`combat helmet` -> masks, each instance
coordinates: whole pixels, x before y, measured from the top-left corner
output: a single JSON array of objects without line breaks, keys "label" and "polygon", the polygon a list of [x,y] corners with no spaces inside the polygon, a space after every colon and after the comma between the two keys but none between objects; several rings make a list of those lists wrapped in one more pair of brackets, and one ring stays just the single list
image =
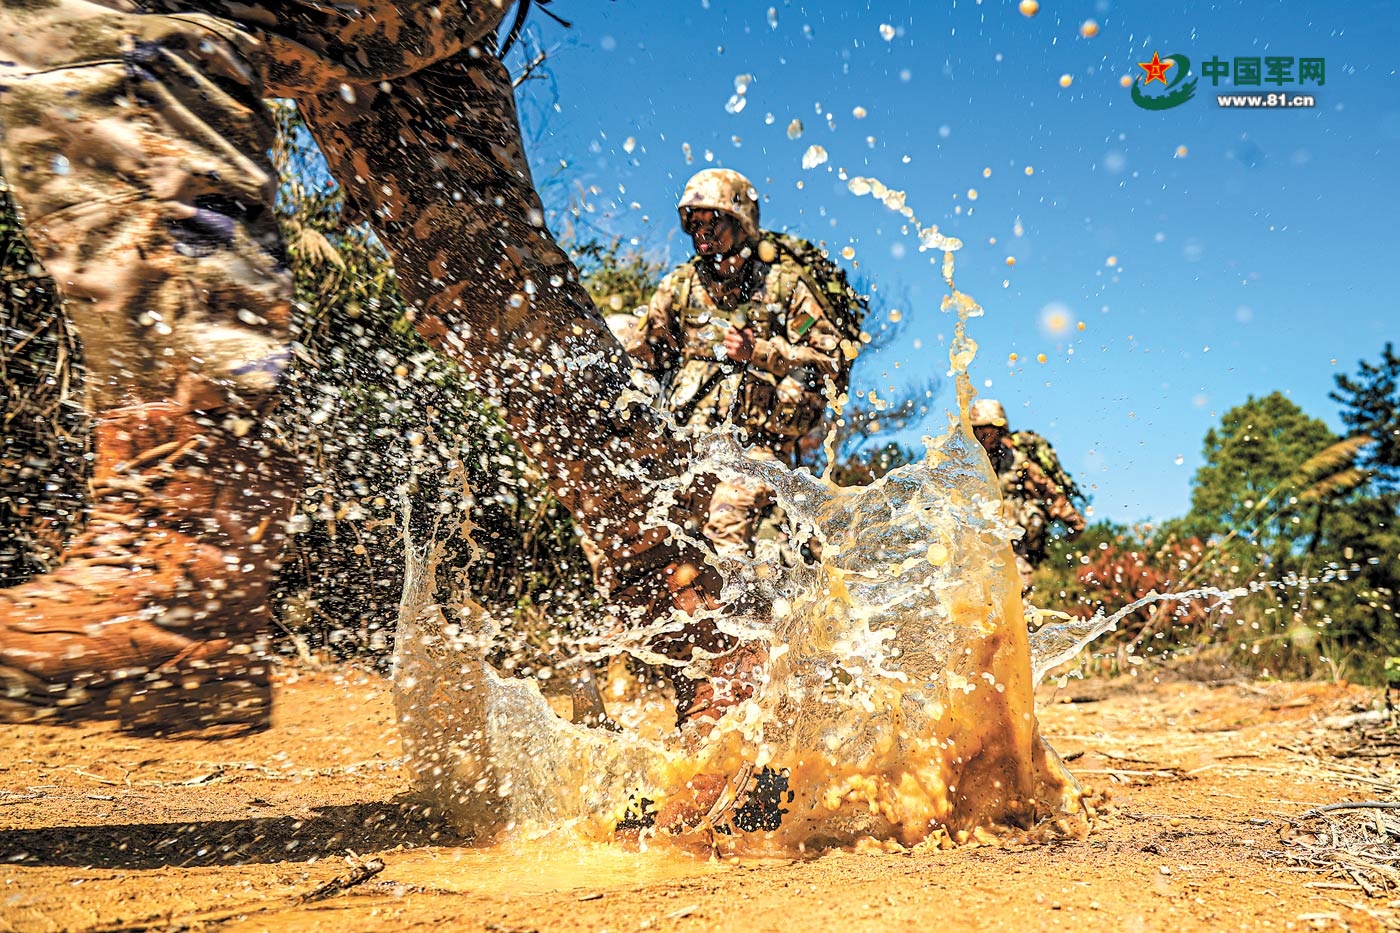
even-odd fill
[{"label": "combat helmet", "polygon": [[758,195],[755,188],[745,176],[731,169],[709,168],[697,173],[687,182],[678,204],[678,210],[683,228],[687,227],[689,214],[693,209],[708,209],[725,213],[736,218],[747,239],[757,240],[760,236]]},{"label": "combat helmet", "polygon": [[993,399],[978,399],[972,403],[969,414],[969,420],[972,427],[993,426],[1006,429],[1007,425],[1006,413],[1001,403]]}]

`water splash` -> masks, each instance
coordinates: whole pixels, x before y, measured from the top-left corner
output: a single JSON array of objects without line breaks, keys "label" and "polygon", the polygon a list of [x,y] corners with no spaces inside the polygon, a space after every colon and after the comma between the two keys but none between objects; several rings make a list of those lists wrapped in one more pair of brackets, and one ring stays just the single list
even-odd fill
[{"label": "water splash", "polygon": [[1241,587],[1226,590],[1208,586],[1172,593],[1149,593],[1107,616],[1100,611],[1087,618],[1065,617],[1065,621],[1042,625],[1030,637],[1033,683],[1039,684],[1049,671],[1073,659],[1084,648],[1103,635],[1116,630],[1117,623],[1140,608],[1159,602],[1204,599],[1212,600],[1210,610],[1249,594],[1251,588]]},{"label": "water splash", "polygon": [[[553,713],[534,682],[502,678],[483,659],[492,635],[492,621],[455,582],[439,580],[435,544],[412,545],[400,622],[394,686],[408,757],[421,783],[467,833],[481,837],[572,829],[600,839],[643,800],[665,801],[698,775],[732,776],[754,767],[785,773],[795,794],[777,830],[728,837],[727,844],[744,848],[845,844],[866,836],[916,845],[941,830],[955,835],[986,827],[1028,827],[1077,811],[1078,787],[1039,735],[1033,709],[1033,663],[1010,542],[1017,531],[1004,521],[996,479],[966,420],[973,389],[966,373],[978,350],[965,325],[983,309],[953,285],[955,240],[916,225],[923,249],[942,249],[941,273],[950,290],[942,307],[958,316],[949,356],[960,405],[941,438],[925,440],[927,457],[866,487],[844,488],[800,470],[749,457],[731,432],[700,438],[693,474],[748,475],[769,484],[796,527],[811,529],[821,560],[784,569],[771,554],[720,557],[727,605],[770,605],[770,613],[714,616],[714,624],[757,650],[765,660],[756,696],[731,708],[703,741],[685,731],[652,740],[572,725]],[[687,620],[673,617],[649,632],[621,632],[598,647],[599,655],[626,650],[656,664],[667,661],[646,651],[646,640]],[[863,179],[857,188],[912,219],[903,197],[874,179]],[[686,673],[704,677],[732,659],[698,652]],[[657,517],[679,490],[659,485]],[[1057,654],[1049,641],[1041,641],[1039,663]]]}]

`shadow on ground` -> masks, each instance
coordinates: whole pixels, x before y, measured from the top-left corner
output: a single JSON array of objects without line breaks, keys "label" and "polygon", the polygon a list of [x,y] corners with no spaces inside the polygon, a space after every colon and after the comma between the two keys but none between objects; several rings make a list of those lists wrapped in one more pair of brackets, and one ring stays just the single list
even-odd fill
[{"label": "shadow on ground", "polygon": [[362,852],[376,852],[402,845],[435,845],[455,841],[449,826],[419,802],[386,802],[318,808],[313,816],[301,819],[285,816],[234,820],[48,827],[0,831],[0,862],[17,865],[139,869],[155,869],[163,866],[198,867],[300,861],[314,857],[342,856],[347,848]]}]

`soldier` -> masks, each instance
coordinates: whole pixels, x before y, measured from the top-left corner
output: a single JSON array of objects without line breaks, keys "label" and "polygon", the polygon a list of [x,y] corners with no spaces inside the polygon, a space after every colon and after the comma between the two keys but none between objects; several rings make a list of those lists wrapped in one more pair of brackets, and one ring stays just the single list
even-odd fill
[{"label": "soldier", "polygon": [[[659,379],[663,403],[679,423],[712,430],[729,420],[745,431],[751,457],[781,461],[795,467],[801,458],[800,443],[820,422],[827,403],[824,390],[829,381],[837,393],[844,392],[850,368],[839,332],[808,273],[760,229],[757,191],[743,175],[728,169],[705,169],[688,180],[678,206],[683,229],[692,237],[696,254],[664,278],[624,346],[642,370]],[[751,553],[760,518],[774,502],[772,489],[755,480],[741,477],[719,481],[707,501],[702,533],[720,549]]]},{"label": "soldier", "polygon": [[1023,536],[1013,542],[1016,564],[1023,583],[1023,596],[1030,590],[1033,570],[1046,558],[1047,535],[1051,521],[1062,521],[1070,538],[1077,537],[1087,524],[1072,501],[1079,495],[1072,481],[1061,467],[1048,441],[1031,431],[1010,433],[1004,408],[997,400],[977,399],[971,407],[970,421],[977,439],[987,452],[1000,487],[1005,519],[1024,530]]},{"label": "soldier", "polygon": [[[759,227],[758,194],[747,178],[732,169],[705,169],[688,180],[678,205],[682,227],[692,237],[696,255],[664,277],[625,345],[639,369],[658,380],[662,403],[680,424],[709,430],[731,421],[745,432],[751,457],[798,464],[800,441],[816,428],[827,404],[823,389],[829,381],[838,393],[845,390],[850,361],[842,349],[842,336],[805,269]],[[690,492],[695,514],[690,521],[723,553],[751,553],[761,517],[776,504],[772,488],[750,477],[732,477],[716,481],[711,477]],[[679,721],[704,729],[732,704],[751,695],[767,658],[761,644],[738,644],[711,631],[693,636],[700,647],[725,654],[712,665],[731,674],[702,683],[675,676]]]},{"label": "soldier", "polygon": [[624,373],[619,350],[547,229],[521,145],[509,76],[491,49],[506,4],[490,0],[366,0],[353,4],[168,0],[50,0],[0,6],[0,162],[37,253],[60,288],[84,342],[95,421],[94,505],[88,525],[54,571],[0,593],[0,711],[13,718],[118,713],[124,725],[161,731],[267,723],[271,699],[264,648],[268,587],[299,472],[265,421],[288,357],[291,287],[273,211],[275,178],[266,154],[273,128],[260,97],[295,97],[355,210],[380,232],[423,336],[463,364],[547,474],[553,490],[587,530],[601,586],[641,616],[669,606],[714,605],[715,579],[691,547],[646,524],[647,479],[680,473],[685,454],[645,411],[621,412]]}]

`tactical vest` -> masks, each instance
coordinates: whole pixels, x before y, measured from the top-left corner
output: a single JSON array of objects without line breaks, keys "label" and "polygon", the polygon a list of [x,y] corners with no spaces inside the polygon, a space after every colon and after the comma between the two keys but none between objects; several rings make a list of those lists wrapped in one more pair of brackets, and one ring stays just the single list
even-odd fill
[{"label": "tactical vest", "polygon": [[742,427],[791,442],[813,430],[820,422],[826,406],[820,381],[809,369],[799,367],[780,379],[771,373],[728,359],[722,345],[728,327],[751,328],[756,338],[766,339],[779,335],[792,342],[799,342],[816,320],[789,321],[789,308],[801,273],[788,262],[759,265],[763,278],[752,299],[726,311],[708,295],[693,258],[671,274],[672,307],[679,333],[682,361],[664,393],[667,405],[681,423],[712,428],[731,417]]}]

